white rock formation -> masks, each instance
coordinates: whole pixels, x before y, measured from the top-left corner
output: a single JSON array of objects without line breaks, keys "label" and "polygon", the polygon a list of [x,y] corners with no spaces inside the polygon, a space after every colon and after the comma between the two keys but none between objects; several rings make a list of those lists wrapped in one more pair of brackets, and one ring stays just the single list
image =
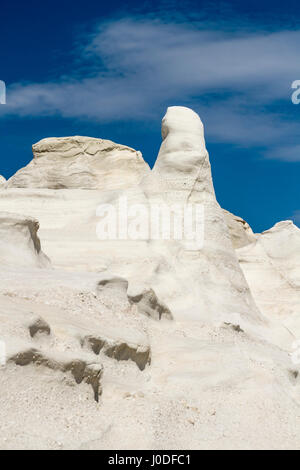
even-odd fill
[{"label": "white rock formation", "polygon": [[40,268],[50,267],[50,261],[46,255],[42,252],[41,247],[40,240],[37,234],[39,227],[38,221],[30,217],[26,217],[11,213],[5,212],[0,212],[0,265],[5,266],[42,267]]},{"label": "white rock formation", "polygon": [[216,200],[212,179],[208,152],[205,145],[203,125],[198,115],[188,108],[180,107],[170,107],[162,121],[162,130],[163,142],[153,171],[142,183],[150,202],[164,202],[168,204],[192,204],[203,208],[203,220],[204,234],[203,246],[191,248],[190,244],[169,241],[156,243],[156,250],[166,253],[153,282],[155,290],[177,316],[187,315],[194,319],[218,317],[220,321],[235,312],[238,317],[259,321],[259,315],[238,262],[222,210]]},{"label": "white rock formation", "polygon": [[126,361],[130,360],[136,363],[140,370],[144,370],[146,366],[151,363],[151,351],[149,343],[144,334],[136,329],[129,330],[125,328],[107,328],[97,335],[94,331],[92,334],[84,336],[81,339],[82,346],[92,350],[97,356],[102,352],[109,357],[121,361]]},{"label": "white rock formation", "polygon": [[61,138],[46,138],[33,146],[34,159],[27,166],[16,173],[8,182],[8,187],[27,188],[74,189],[118,189],[137,184],[146,173],[150,171],[148,166],[143,159],[141,153],[130,148],[107,140],[86,137],[77,136]]},{"label": "white rock formation", "polygon": [[298,318],[300,310],[300,229],[294,225],[291,221],[285,221],[276,224],[274,227],[256,236],[256,240],[237,251],[241,266],[244,272],[254,297],[262,312],[270,317],[276,318],[289,328],[298,339],[300,332],[300,322]]},{"label": "white rock formation", "polygon": [[[238,262],[222,212],[216,200],[212,181],[209,157],[205,146],[203,126],[199,117],[192,110],[181,107],[173,107],[168,109],[162,125],[163,142],[154,169],[143,178],[139,186],[130,190],[130,185],[127,180],[128,189],[123,191],[102,191],[62,190],[53,192],[49,190],[30,190],[30,199],[26,190],[7,189],[0,199],[0,209],[5,206],[11,211],[28,211],[40,221],[43,247],[55,266],[71,269],[107,270],[129,281],[129,294],[134,298],[145,292],[153,291],[159,300],[177,319],[188,316],[192,319],[217,319],[228,322],[235,313],[235,321],[259,319],[259,315]],[[148,240],[144,242],[125,241],[101,242],[96,235],[96,225],[99,220],[96,216],[97,205],[104,202],[113,203],[121,195],[127,196],[129,202],[138,203],[148,207],[153,203],[163,204],[184,203],[200,204],[204,209],[204,246],[193,250],[184,242]],[[48,157],[41,156],[37,160],[46,159],[49,168],[53,168],[46,140],[41,149]],[[111,182],[107,179],[107,187],[114,188],[114,165],[111,171]],[[47,201],[47,208],[45,212],[45,197]],[[39,181],[44,182],[42,173]]]},{"label": "white rock formation", "polygon": [[240,217],[237,216],[223,209],[224,214],[226,223],[228,227],[232,242],[235,249],[241,248],[255,241],[256,237],[248,223]]},{"label": "white rock formation", "polygon": [[6,180],[1,174],[0,176],[0,189],[3,188],[6,182]]},{"label": "white rock formation", "polygon": [[[157,161],[152,173],[139,154],[126,147],[100,140],[86,138],[46,139],[34,147],[35,158],[27,167],[16,174],[0,194],[0,257],[0,449],[295,449],[299,447],[300,420],[299,405],[299,364],[292,343],[300,335],[299,308],[299,229],[288,222],[280,223],[264,234],[254,234],[248,224],[240,218],[220,209],[215,197],[202,123],[195,113],[187,108],[173,107],[168,109],[162,126],[163,141]],[[99,240],[96,235],[99,203],[118,207],[118,199],[126,195],[128,203],[138,203],[149,209],[152,205],[199,204],[204,208],[204,246],[186,240],[154,240],[149,236],[142,240]],[[38,223],[39,219],[41,246],[37,235]],[[51,258],[53,270],[42,250]],[[143,215],[141,225],[147,220]]]}]

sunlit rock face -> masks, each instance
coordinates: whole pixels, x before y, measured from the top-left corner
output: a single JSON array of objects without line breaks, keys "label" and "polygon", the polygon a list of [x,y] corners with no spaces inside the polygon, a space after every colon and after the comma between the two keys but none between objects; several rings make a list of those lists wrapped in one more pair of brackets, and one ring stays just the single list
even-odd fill
[{"label": "sunlit rock face", "polygon": [[[168,108],[162,123],[162,144],[154,169],[150,170],[139,152],[107,140],[78,137],[44,139],[33,147],[34,160],[0,187],[0,428],[0,449],[245,449],[295,449],[299,447],[300,422],[299,415],[299,350],[294,348],[294,340],[300,337],[299,302],[300,230],[290,222],[281,222],[262,234],[255,234],[244,220],[221,209],[216,199],[203,125],[199,116],[190,109],[176,106]],[[119,204],[121,198],[146,210],[136,226],[145,227],[147,210],[156,204],[160,207],[202,207],[201,243],[169,236],[155,238],[149,233],[144,238],[98,239],[99,206],[112,207],[117,216],[124,215]]]},{"label": "sunlit rock face", "polygon": [[203,198],[209,194],[215,198],[211,174],[211,170],[209,158],[205,143],[204,134],[204,128],[199,116],[189,108],[175,106],[168,108],[167,112],[162,121],[162,139],[163,139],[159,153],[151,175],[145,178],[145,183],[149,181],[149,188],[153,193],[155,189],[162,197],[168,198],[171,202],[180,201],[184,202],[195,201],[195,195],[199,192],[203,193]]},{"label": "sunlit rock face", "polygon": [[123,188],[138,184],[143,176],[150,171],[148,166],[143,159],[140,153],[128,147],[106,140],[79,136],[73,137],[44,139],[33,146],[34,159],[27,166],[16,173],[8,182],[8,187],[27,188],[72,189],[93,189],[110,190]]},{"label": "sunlit rock face", "polygon": [[300,305],[300,229],[290,221],[284,221],[276,224],[275,226],[261,234],[257,234],[255,241],[250,242],[245,246],[237,250],[240,263],[255,299],[262,312],[272,318],[279,320],[291,330],[297,338],[300,334],[300,323],[299,319]]},{"label": "sunlit rock face", "polygon": [[6,180],[1,174],[0,177],[0,189],[3,188],[4,188],[6,181]]},{"label": "sunlit rock face", "polygon": [[156,290],[171,303],[174,311],[178,311],[179,318],[184,310],[191,318],[223,318],[234,311],[239,318],[259,320],[259,314],[237,259],[223,213],[216,199],[212,178],[210,162],[204,139],[204,128],[199,116],[187,107],[170,107],[162,121],[162,144],[153,171],[141,182],[149,201],[160,201],[170,204],[191,204],[195,207],[203,207],[203,244],[197,248],[184,243],[163,243],[166,253],[166,259],[172,259],[172,264],[165,261],[154,281]]},{"label": "sunlit rock face", "polygon": [[46,255],[42,252],[41,247],[40,240],[37,233],[39,228],[39,224],[38,221],[30,217],[26,217],[21,215],[5,212],[0,212],[0,266],[50,268],[50,261]]},{"label": "sunlit rock face", "polygon": [[230,235],[233,245],[235,249],[241,248],[255,241],[257,237],[253,232],[250,226],[246,221],[239,217],[225,210],[223,210],[224,215],[226,223],[228,227]]}]

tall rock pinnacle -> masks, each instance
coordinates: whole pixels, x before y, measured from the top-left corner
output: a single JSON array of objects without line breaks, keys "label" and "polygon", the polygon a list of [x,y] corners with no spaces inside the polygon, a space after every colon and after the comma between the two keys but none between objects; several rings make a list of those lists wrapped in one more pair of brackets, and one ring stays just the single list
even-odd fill
[{"label": "tall rock pinnacle", "polygon": [[[203,227],[204,235],[203,246],[196,250],[188,250],[184,243],[164,243],[164,249],[170,252],[162,266],[156,279],[154,279],[155,286],[163,298],[170,302],[176,311],[176,302],[180,311],[185,306],[192,318],[211,317],[225,319],[229,312],[235,312],[240,317],[258,319],[259,313],[252,298],[249,288],[239,265],[222,209],[217,202],[213,185],[209,156],[206,149],[203,125],[198,115],[188,107],[169,107],[162,121],[162,135],[163,141],[152,174],[146,177],[143,183],[147,197],[151,201],[161,200],[170,205],[175,203],[200,205],[203,209]],[[170,285],[166,284],[166,279],[170,277]]]}]

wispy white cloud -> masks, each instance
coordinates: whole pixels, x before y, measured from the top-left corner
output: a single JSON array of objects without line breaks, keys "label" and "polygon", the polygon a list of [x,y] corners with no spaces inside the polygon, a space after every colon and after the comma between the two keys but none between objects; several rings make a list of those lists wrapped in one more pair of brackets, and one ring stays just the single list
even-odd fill
[{"label": "wispy white cloud", "polygon": [[[157,119],[157,110],[170,104],[189,105],[199,112],[207,126],[208,136],[218,142],[230,142],[237,145],[266,147],[265,157],[291,161],[300,161],[299,145],[292,138],[298,133],[295,123],[269,109],[274,103],[284,100],[289,104],[291,95],[290,84],[299,77],[298,48],[300,41],[300,31],[280,31],[267,34],[241,31],[230,32],[205,27],[205,24],[170,23],[136,17],[116,20],[98,26],[79,49],[80,71],[74,69],[69,77],[62,77],[55,82],[48,83],[16,84],[10,86],[8,104],[1,113],[25,116],[40,116],[55,115],[88,119],[96,121],[138,120]],[[81,74],[83,62],[86,73]]]},{"label": "wispy white cloud", "polygon": [[[296,145],[289,145],[287,146],[283,145],[277,148],[274,148],[266,152],[266,157],[271,159],[275,159],[282,160],[290,162],[300,162],[300,144]],[[294,130],[294,135],[297,135],[296,132],[299,133],[299,125],[294,124],[288,129],[290,132]]]},{"label": "wispy white cloud", "polygon": [[5,81],[4,83],[1,79],[0,81],[0,104],[5,104],[6,100],[6,88]]}]

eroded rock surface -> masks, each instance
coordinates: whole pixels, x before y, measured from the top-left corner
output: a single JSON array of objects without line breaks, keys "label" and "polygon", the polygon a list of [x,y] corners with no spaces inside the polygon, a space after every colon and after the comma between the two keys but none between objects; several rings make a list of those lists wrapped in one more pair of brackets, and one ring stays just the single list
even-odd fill
[{"label": "eroded rock surface", "polygon": [[101,364],[87,364],[84,360],[75,358],[67,358],[68,354],[60,355],[46,355],[43,352],[33,348],[28,348],[30,349],[23,350],[8,358],[8,363],[12,362],[19,366],[26,366],[33,365],[45,367],[55,371],[59,371],[63,373],[70,372],[77,384],[81,384],[84,381],[92,386],[95,400],[98,401],[101,394],[101,378],[103,370]]},{"label": "eroded rock surface", "polygon": [[51,329],[49,325],[43,318],[39,317],[35,317],[30,319],[30,321],[28,325],[29,331],[32,338],[36,336],[37,335],[45,334],[46,335],[50,335],[51,331]]},{"label": "eroded rock surface", "polygon": [[241,248],[255,241],[256,237],[248,223],[240,217],[237,216],[223,209],[224,214],[226,223],[228,227],[232,242],[235,249]]},{"label": "eroded rock surface", "polygon": [[34,159],[24,168],[18,171],[8,182],[7,186],[21,188],[79,189],[96,189],[107,190],[118,189],[138,184],[142,177],[149,171],[149,167],[142,157],[141,153],[122,145],[106,140],[87,137],[75,136],[76,137],[52,138],[44,139],[33,146]]},{"label": "eroded rock surface", "polygon": [[226,322],[226,313],[237,312],[246,320],[259,320],[259,313],[239,264],[222,211],[216,199],[212,178],[210,162],[204,139],[204,127],[198,115],[187,107],[169,107],[162,123],[162,133],[163,141],[152,173],[143,180],[142,185],[150,202],[159,202],[171,205],[176,203],[183,205],[189,204],[202,209],[202,238],[193,243],[185,241],[177,242],[169,241],[156,243],[157,251],[163,253],[165,257],[154,276],[151,286],[157,294],[171,309],[177,319],[183,315],[178,310],[193,318],[216,318],[216,314]]},{"label": "eroded rock surface", "polygon": [[[184,107],[170,107],[162,121],[163,142],[152,173],[139,153],[127,147],[98,139],[77,137],[45,139],[34,146],[34,160],[12,178],[0,193],[0,277],[0,449],[243,449],[294,449],[299,447],[300,420],[299,405],[299,352],[292,346],[300,334],[299,308],[299,229],[290,222],[283,222],[261,234],[255,234],[244,220],[221,209],[216,200],[202,122],[196,113]],[[197,204],[203,208],[203,239],[194,240],[159,238],[99,240],[96,233],[100,204],[109,204],[118,210],[118,200],[126,196],[128,204],[139,204],[148,209],[154,203],[163,206]],[[41,246],[53,263],[51,268]],[[143,215],[139,224],[147,223]],[[38,239],[38,219],[41,225]]]},{"label": "eroded rock surface", "polygon": [[84,336],[81,341],[83,346],[87,347],[93,351],[97,356],[102,352],[109,357],[121,361],[126,361],[130,360],[136,363],[140,370],[144,370],[146,366],[150,364],[151,360],[151,351],[149,343],[145,335],[136,329],[135,330],[126,328],[107,328],[107,327],[97,334],[92,334]]},{"label": "eroded rock surface", "polygon": [[300,323],[298,319],[300,308],[300,229],[290,221],[284,221],[277,224],[269,230],[257,235],[255,242],[241,248],[237,252],[241,265],[256,301],[262,312],[269,316],[280,320],[298,337],[300,333]]},{"label": "eroded rock surface", "polygon": [[50,259],[42,252],[40,240],[37,233],[39,228],[39,222],[35,219],[16,214],[5,212],[0,212],[0,264],[3,266],[8,265],[12,266],[35,267],[45,268],[50,266]]}]

